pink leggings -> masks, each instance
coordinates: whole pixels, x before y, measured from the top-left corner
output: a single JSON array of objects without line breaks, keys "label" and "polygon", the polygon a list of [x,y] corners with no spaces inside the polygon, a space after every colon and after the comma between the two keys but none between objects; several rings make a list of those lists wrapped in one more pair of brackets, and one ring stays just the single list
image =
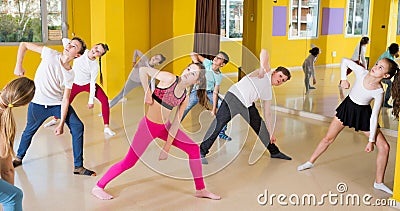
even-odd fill
[{"label": "pink leggings", "polygon": [[[123,160],[113,165],[99,181],[98,180],[97,186],[104,189],[107,184],[112,180],[123,172],[134,166],[140,157],[151,142],[154,138],[159,138],[166,141],[168,136],[168,130],[172,123],[163,124],[159,124],[152,122],[145,117],[140,121],[140,122],[136,133],[126,156]],[[172,144],[172,145],[186,152],[189,156],[189,163],[192,174],[193,175],[196,188],[196,190],[201,190],[205,188],[202,173],[202,165],[201,163],[199,146],[184,133],[179,129]]]},{"label": "pink leggings", "polygon": [[[109,122],[110,111],[109,107],[108,98],[107,96],[101,87],[96,83],[96,87],[95,96],[101,103],[102,107],[102,111],[103,121],[105,125],[107,124],[108,126]],[[70,101],[71,104],[72,102],[76,96],[78,94],[84,91],[86,92],[90,92],[90,84],[88,84],[81,86],[74,83],[72,88],[69,101]]]}]

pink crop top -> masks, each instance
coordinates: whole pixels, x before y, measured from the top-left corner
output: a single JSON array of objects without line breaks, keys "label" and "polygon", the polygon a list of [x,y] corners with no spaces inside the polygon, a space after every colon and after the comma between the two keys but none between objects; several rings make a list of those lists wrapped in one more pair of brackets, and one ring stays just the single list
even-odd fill
[{"label": "pink crop top", "polygon": [[169,87],[165,88],[160,88],[156,86],[156,87],[152,95],[153,99],[155,100],[163,106],[168,109],[171,110],[175,107],[179,105],[185,100],[186,96],[186,89],[183,94],[183,95],[179,98],[175,96],[174,91],[179,79],[177,75],[176,78],[175,82],[170,85]]}]

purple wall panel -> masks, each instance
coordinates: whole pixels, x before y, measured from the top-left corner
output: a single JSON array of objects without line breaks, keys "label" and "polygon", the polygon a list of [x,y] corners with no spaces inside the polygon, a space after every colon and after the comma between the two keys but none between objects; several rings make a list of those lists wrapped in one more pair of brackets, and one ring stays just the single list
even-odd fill
[{"label": "purple wall panel", "polygon": [[343,33],[344,13],[344,8],[323,8],[322,15],[322,29],[321,34],[324,35],[341,34]]},{"label": "purple wall panel", "polygon": [[286,36],[287,16],[287,7],[285,6],[274,6],[273,9],[273,21],[272,36]]}]

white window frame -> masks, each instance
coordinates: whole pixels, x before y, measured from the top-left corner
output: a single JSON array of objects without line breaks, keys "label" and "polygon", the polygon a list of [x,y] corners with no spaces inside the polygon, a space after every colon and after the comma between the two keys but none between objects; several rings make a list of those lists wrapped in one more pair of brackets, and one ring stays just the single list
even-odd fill
[{"label": "white window frame", "polygon": [[[355,15],[357,8],[356,6],[357,0],[354,0],[353,3],[354,4],[353,7],[354,7],[353,12],[352,29],[352,33],[350,34],[347,33],[347,29],[349,20],[349,16],[350,0],[347,0],[346,14],[345,31],[345,37],[361,37],[366,35],[369,33],[369,29],[370,25],[369,23],[371,7],[371,0],[367,0],[369,5],[368,6],[368,19],[365,21],[362,22],[367,24],[367,31],[360,34],[355,35],[354,33],[354,29],[355,23],[354,25],[355,19]],[[365,27],[364,25],[363,28]]]},{"label": "white window frame", "polygon": [[[318,8],[317,7],[318,14],[316,15],[317,19],[314,23],[314,20],[312,23],[316,25],[315,35],[309,36],[308,35],[302,36],[300,35],[301,21],[301,10],[299,10],[300,7],[300,9],[304,6],[300,5],[302,4],[302,0],[298,0],[298,4],[296,5],[298,9],[297,16],[297,20],[294,21],[296,21],[300,20],[300,23],[297,28],[298,30],[297,36],[293,36],[291,32],[294,20],[293,21],[292,13],[294,5],[293,4],[293,0],[290,0],[289,16],[289,20],[288,39],[290,40],[309,39],[314,39],[318,38],[319,25],[320,19],[320,0],[317,0]],[[308,21],[304,22],[307,23],[307,22]]]},{"label": "white window frame", "polygon": [[[42,34],[42,42],[34,42],[36,43],[40,43],[48,45],[62,45],[62,44],[61,40],[48,40],[48,23],[47,16],[48,12],[47,7],[47,0],[40,0],[41,8],[41,14]],[[68,33],[67,12],[67,0],[61,0],[61,19],[62,23],[61,27],[62,33],[62,37],[68,37]],[[0,46],[14,46],[19,45],[20,42],[0,42]]]},{"label": "white window frame", "polygon": [[[243,31],[242,33],[242,37],[240,38],[229,38],[229,24],[230,26],[229,19],[230,21],[229,16],[230,1],[232,0],[226,0],[225,11],[225,29],[226,35],[223,37],[228,39],[221,39],[221,41],[242,41],[243,39]],[[245,24],[243,22],[243,13],[242,15],[242,24]],[[221,0],[221,4],[223,2],[224,0]],[[244,5],[244,0],[242,0],[242,1]],[[243,25],[242,28],[243,30]]]}]

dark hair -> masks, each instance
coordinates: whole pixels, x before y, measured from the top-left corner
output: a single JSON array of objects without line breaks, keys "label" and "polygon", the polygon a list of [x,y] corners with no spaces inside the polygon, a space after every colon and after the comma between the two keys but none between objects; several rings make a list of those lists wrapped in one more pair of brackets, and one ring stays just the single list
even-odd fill
[{"label": "dark hair", "polygon": [[225,52],[221,51],[217,54],[222,54],[224,57],[224,64],[227,64],[229,61],[230,60],[229,57]]},{"label": "dark hair", "polygon": [[317,56],[320,52],[320,49],[317,47],[313,47],[310,51],[309,49],[309,54],[310,52],[313,56]]},{"label": "dark hair", "polygon": [[81,48],[79,52],[77,52],[81,55],[83,55],[87,47],[86,44],[81,38],[77,37],[74,37],[70,40],[75,40],[81,43]]},{"label": "dark hair", "polygon": [[281,72],[286,76],[289,78],[286,80],[290,80],[291,77],[291,73],[290,72],[287,68],[280,66],[274,70],[276,71],[274,72]]},{"label": "dark hair", "polygon": [[156,54],[155,56],[159,55],[161,58],[159,64],[162,64],[166,59],[164,55],[160,53],[161,54]]},{"label": "dark hair", "polygon": [[394,55],[395,54],[399,52],[399,45],[396,43],[392,43],[388,48],[390,54]]},{"label": "dark hair", "polygon": [[209,109],[208,103],[209,99],[206,92],[206,86],[207,82],[206,80],[205,73],[206,73],[204,65],[200,63],[190,63],[189,66],[193,64],[197,65],[198,66],[200,71],[198,81],[199,81],[198,85],[197,96],[199,100],[199,104],[203,106],[204,108]]},{"label": "dark hair", "polygon": [[99,57],[99,63],[100,79],[100,84],[103,85],[103,79],[101,65],[101,57],[107,53],[108,50],[109,52],[109,48],[107,44],[102,43],[99,43],[95,45],[100,45],[102,46],[104,50],[103,54]]},{"label": "dark hair", "polygon": [[399,118],[400,104],[400,83],[399,68],[398,64],[394,61],[388,58],[385,58],[381,60],[386,60],[389,64],[389,70],[388,74],[391,76],[388,79],[392,78],[394,74],[394,78],[391,89],[391,94],[393,101],[393,108],[392,113],[396,118],[397,119]]},{"label": "dark hair", "polygon": [[24,77],[19,78],[15,79],[8,83],[0,94],[0,107],[2,111],[0,115],[0,132],[1,136],[0,140],[5,150],[4,152],[0,152],[0,157],[4,158],[10,156],[14,156],[13,148],[16,128],[16,123],[12,111],[14,107],[18,107],[23,106],[29,103],[32,99],[34,95],[35,91],[35,86],[34,81],[28,78]]},{"label": "dark hair", "polygon": [[363,45],[368,44],[369,40],[369,37],[362,37],[360,41],[360,46]]}]

